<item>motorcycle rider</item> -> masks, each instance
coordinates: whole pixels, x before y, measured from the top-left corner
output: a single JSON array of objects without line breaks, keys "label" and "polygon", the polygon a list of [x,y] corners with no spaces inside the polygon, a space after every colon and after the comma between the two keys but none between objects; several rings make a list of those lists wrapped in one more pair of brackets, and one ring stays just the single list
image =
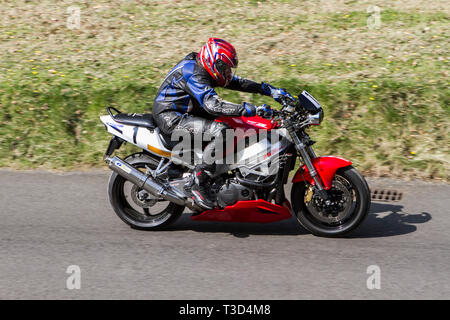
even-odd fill
[{"label": "motorcycle rider", "polygon": [[[238,65],[238,58],[235,48],[227,41],[217,38],[209,38],[207,42],[198,53],[194,52],[190,53],[173,68],[166,77],[159,89],[153,104],[153,116],[161,132],[168,136],[175,130],[184,130],[192,134],[206,134],[212,137],[222,134],[227,127],[224,123],[213,121],[217,116],[242,116],[249,117],[257,115],[265,117],[271,117],[273,111],[267,105],[257,106],[247,102],[237,104],[222,100],[215,91],[214,87],[223,87],[228,89],[270,96],[279,102],[283,97],[292,98],[284,89],[274,87],[264,82],[259,83],[238,77],[234,73]],[[207,163],[203,157],[203,161],[195,166],[194,173],[194,183],[191,190],[195,202],[204,209],[213,209],[216,201],[210,191],[211,174],[215,172],[215,162]],[[215,140],[213,139],[205,148],[203,154],[211,154],[211,150],[215,150]]]}]

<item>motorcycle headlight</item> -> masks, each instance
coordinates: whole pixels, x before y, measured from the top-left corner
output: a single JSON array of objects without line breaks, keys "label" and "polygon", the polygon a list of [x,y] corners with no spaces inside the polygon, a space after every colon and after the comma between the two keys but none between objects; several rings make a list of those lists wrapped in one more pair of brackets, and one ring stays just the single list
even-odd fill
[{"label": "motorcycle headlight", "polygon": [[324,114],[322,108],[320,111],[315,114],[309,114],[308,116],[308,120],[311,125],[318,125],[322,122]]}]

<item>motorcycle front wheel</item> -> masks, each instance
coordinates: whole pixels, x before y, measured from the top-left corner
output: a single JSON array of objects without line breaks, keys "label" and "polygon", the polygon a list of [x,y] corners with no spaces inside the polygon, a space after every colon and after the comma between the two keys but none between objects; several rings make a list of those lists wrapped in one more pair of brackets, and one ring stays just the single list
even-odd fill
[{"label": "motorcycle front wheel", "polygon": [[337,171],[334,177],[331,188],[327,192],[329,196],[330,204],[321,199],[312,186],[303,182],[296,183],[292,186],[291,195],[291,200],[295,214],[299,223],[314,235],[325,237],[338,237],[348,233],[356,228],[363,222],[369,211],[370,207],[370,191],[367,183],[363,176],[352,166],[348,166]]},{"label": "motorcycle front wheel", "polygon": [[[109,200],[115,212],[119,218],[134,229],[147,230],[157,230],[168,226],[178,219],[184,210],[184,207],[170,202],[164,199],[156,197],[139,188],[129,181],[115,172],[110,175],[108,188]],[[145,172],[147,166],[151,169],[157,169],[158,161],[147,155],[142,153],[138,153],[129,156],[123,159],[137,169]]]}]

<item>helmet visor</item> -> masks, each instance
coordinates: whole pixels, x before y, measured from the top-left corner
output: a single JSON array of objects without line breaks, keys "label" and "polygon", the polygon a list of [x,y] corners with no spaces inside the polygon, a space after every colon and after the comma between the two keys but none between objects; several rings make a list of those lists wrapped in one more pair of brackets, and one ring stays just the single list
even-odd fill
[{"label": "helmet visor", "polygon": [[232,67],[226,63],[222,60],[217,60],[215,65],[216,69],[220,74],[223,78],[225,82],[224,85],[225,86],[229,84],[233,77],[236,72],[237,67]]}]

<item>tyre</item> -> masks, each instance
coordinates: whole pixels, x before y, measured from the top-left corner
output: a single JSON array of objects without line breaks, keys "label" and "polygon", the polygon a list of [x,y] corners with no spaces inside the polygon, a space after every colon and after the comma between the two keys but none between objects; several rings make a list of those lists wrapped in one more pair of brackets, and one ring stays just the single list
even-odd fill
[{"label": "tyre", "polygon": [[[157,230],[168,226],[178,219],[184,210],[184,207],[154,196],[141,189],[115,172],[110,175],[108,188],[109,200],[115,212],[119,218],[133,228],[143,230]],[[148,155],[141,153],[136,153],[123,159],[137,169],[145,172],[147,166],[152,169],[157,169],[158,161]]]},{"label": "tyre", "polygon": [[370,208],[370,191],[366,181],[362,175],[352,166],[338,169],[332,183],[332,187],[327,192],[330,197],[331,204],[327,204],[315,193],[313,188],[308,184],[302,182],[294,184],[291,191],[291,201],[295,215],[300,224],[314,235],[325,237],[338,237],[348,233],[358,227],[366,217]]}]

